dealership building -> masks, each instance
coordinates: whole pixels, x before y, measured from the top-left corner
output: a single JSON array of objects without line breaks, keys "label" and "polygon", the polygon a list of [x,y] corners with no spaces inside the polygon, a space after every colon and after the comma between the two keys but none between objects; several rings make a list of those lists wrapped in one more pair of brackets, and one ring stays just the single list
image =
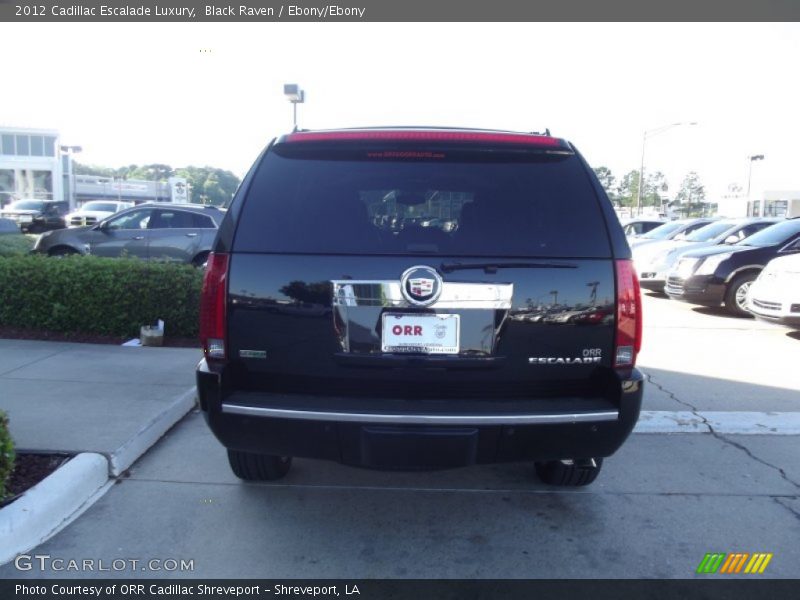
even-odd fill
[{"label": "dealership building", "polygon": [[72,170],[73,153],[80,150],[77,146],[60,146],[58,131],[54,130],[8,127],[0,126],[0,207],[19,199],[67,200],[72,210],[90,200],[118,200],[137,203],[146,202],[188,202],[190,195],[190,188],[185,178],[171,177],[165,182],[125,179],[85,175],[75,175]]},{"label": "dealership building", "polygon": [[59,136],[57,131],[53,130],[4,127],[0,126],[0,205],[4,205],[11,201],[23,198],[53,199],[60,200],[64,198],[64,165],[70,159],[68,155],[59,153]]}]

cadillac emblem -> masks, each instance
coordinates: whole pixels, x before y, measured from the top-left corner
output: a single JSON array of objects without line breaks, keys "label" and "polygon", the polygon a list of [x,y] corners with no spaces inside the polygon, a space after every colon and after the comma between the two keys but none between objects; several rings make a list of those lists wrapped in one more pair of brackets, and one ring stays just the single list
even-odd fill
[{"label": "cadillac emblem", "polygon": [[425,266],[414,266],[404,272],[401,277],[401,291],[404,298],[411,304],[415,306],[429,306],[436,302],[441,294],[442,290],[442,280],[440,276],[433,268]]}]

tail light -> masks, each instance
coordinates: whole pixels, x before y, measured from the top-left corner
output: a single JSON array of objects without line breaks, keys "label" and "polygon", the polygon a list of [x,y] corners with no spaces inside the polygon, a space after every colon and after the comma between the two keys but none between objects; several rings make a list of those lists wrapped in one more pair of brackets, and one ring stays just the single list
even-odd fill
[{"label": "tail light", "polygon": [[641,346],[642,332],[642,308],[640,286],[631,260],[616,260],[617,316],[616,339],[614,366],[618,368],[631,368],[635,366],[637,356]]},{"label": "tail light", "polygon": [[206,359],[213,361],[221,361],[226,359],[226,285],[228,266],[228,255],[211,253],[208,258],[202,289],[200,307],[200,339]]}]

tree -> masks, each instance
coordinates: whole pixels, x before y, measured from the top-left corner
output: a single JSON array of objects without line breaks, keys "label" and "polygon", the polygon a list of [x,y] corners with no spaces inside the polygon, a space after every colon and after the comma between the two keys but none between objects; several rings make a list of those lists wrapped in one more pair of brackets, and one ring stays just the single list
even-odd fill
[{"label": "tree", "polygon": [[699,177],[696,172],[692,171],[686,175],[682,182],[675,199],[680,205],[680,212],[687,217],[704,216],[708,213],[711,206],[706,201],[704,186],[700,182]]},{"label": "tree", "polygon": [[176,176],[186,178],[192,189],[192,201],[219,206],[225,205],[231,199],[241,181],[232,172],[212,167],[198,167],[190,166],[174,170]]},{"label": "tree", "polygon": [[156,163],[139,166],[134,164],[117,168],[113,168],[91,165],[85,165],[75,162],[75,174],[100,176],[121,179],[140,179],[150,181],[164,181],[168,178],[173,176],[185,178],[192,189],[191,201],[219,206],[226,204],[232,197],[240,182],[239,178],[232,172],[208,166],[204,167],[197,167],[191,166],[172,169],[170,165]]},{"label": "tree", "polygon": [[638,193],[639,179],[639,170],[632,170],[624,176],[617,189],[617,201],[623,206],[633,207],[636,206]]},{"label": "tree", "polygon": [[662,198],[668,190],[668,186],[664,174],[659,171],[646,174],[643,190],[642,199],[642,206],[652,206],[660,209],[662,205]]},{"label": "tree", "polygon": [[604,166],[601,166],[593,169],[594,172],[603,188],[612,202],[616,201],[616,190],[615,183],[616,179],[609,168]]}]

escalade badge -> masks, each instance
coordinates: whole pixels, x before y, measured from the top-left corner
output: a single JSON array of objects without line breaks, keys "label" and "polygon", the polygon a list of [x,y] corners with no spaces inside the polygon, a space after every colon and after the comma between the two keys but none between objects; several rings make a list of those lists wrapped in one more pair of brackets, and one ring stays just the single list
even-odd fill
[{"label": "escalade badge", "polygon": [[406,270],[401,277],[401,291],[405,299],[411,304],[417,306],[428,306],[436,302],[442,291],[442,280],[440,276],[433,268],[425,266],[415,266]]}]

